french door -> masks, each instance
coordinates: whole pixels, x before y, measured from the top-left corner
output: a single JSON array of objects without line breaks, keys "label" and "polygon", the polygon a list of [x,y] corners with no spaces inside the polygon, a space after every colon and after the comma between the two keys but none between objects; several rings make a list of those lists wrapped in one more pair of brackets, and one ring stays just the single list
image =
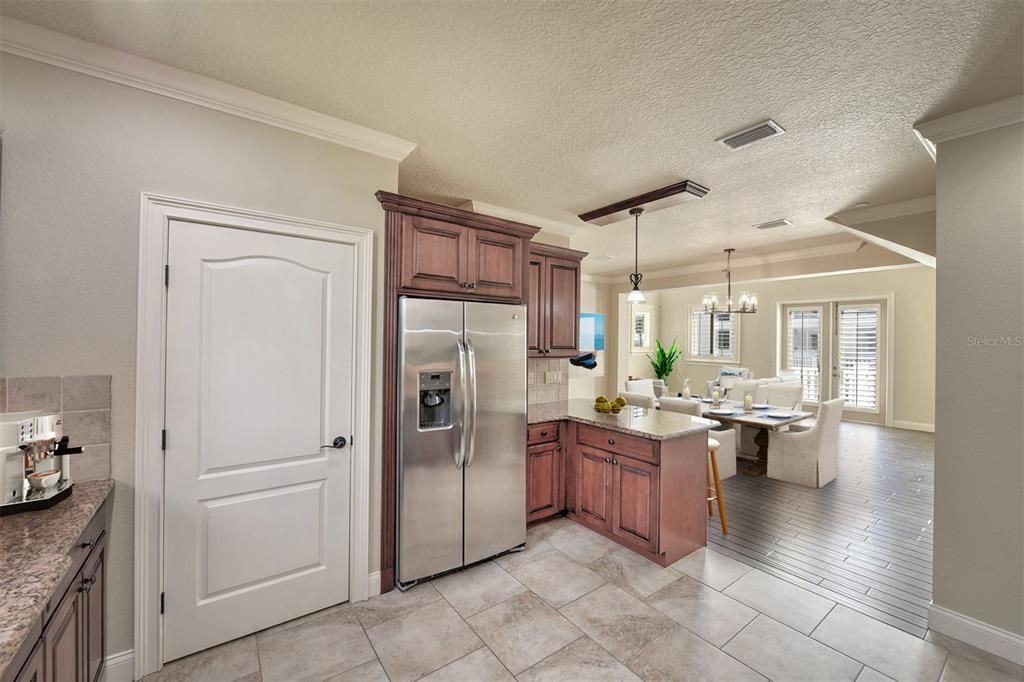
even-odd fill
[{"label": "french door", "polygon": [[780,368],[799,377],[804,387],[804,402],[812,405],[835,398],[845,399],[843,419],[885,424],[887,359],[886,299],[838,300],[782,305],[782,318]]}]

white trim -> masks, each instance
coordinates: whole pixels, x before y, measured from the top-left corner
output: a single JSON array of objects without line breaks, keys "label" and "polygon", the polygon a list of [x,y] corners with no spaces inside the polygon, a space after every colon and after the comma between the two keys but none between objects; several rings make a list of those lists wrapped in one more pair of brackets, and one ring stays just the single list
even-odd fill
[{"label": "white trim", "polygon": [[371,598],[380,595],[381,591],[381,571],[370,572],[368,579],[368,598]]},{"label": "white trim", "polygon": [[733,340],[736,353],[733,358],[711,356],[707,357],[693,355],[692,336],[693,313],[697,312],[703,314],[707,314],[700,304],[689,303],[687,307],[685,352],[682,361],[688,363],[715,365],[741,365],[741,355],[742,351],[740,331],[741,321],[745,314],[731,313],[734,317],[734,327]]},{"label": "white trim", "polygon": [[846,226],[853,226],[876,221],[936,211],[936,197],[933,195],[904,201],[841,212],[827,217],[826,220]]},{"label": "white trim", "polygon": [[577,233],[579,228],[575,226],[551,219],[519,211],[474,200],[470,200],[458,206],[459,208],[542,228],[543,231],[555,233],[563,236],[570,237]]},{"label": "white trim", "polygon": [[933,433],[935,432],[935,425],[932,423],[928,423],[900,420],[895,420],[892,425],[895,428],[918,431]]},{"label": "white trim", "polygon": [[416,148],[416,144],[397,137],[223,82],[96,44],[12,18],[4,17],[0,27],[0,51],[80,73],[323,140],[400,162]]},{"label": "white trim", "polygon": [[136,680],[160,669],[162,662],[162,621],[159,611],[159,596],[163,583],[162,541],[163,473],[160,433],[164,426],[164,357],[166,306],[166,291],[163,280],[169,222],[174,219],[351,244],[356,248],[356,325],[353,415],[353,433],[357,434],[351,448],[351,486],[350,572],[349,600],[354,602],[366,599],[370,594],[368,558],[369,551],[371,403],[373,248],[373,230],[327,223],[144,193],[141,197],[140,225],[136,389],[135,475],[134,638]]},{"label": "white trim", "polygon": [[122,652],[110,655],[105,657],[103,671],[100,678],[102,682],[130,682],[134,679],[133,675],[134,669],[134,650],[127,650]]},{"label": "white trim", "polygon": [[928,625],[930,629],[954,638],[1019,665],[1024,665],[1024,636],[1013,633],[943,607],[931,604],[929,610]]},{"label": "white trim", "polygon": [[936,146],[941,143],[1006,126],[1024,122],[1024,95],[1019,95],[955,113],[935,119],[914,123],[914,132],[934,160]]}]

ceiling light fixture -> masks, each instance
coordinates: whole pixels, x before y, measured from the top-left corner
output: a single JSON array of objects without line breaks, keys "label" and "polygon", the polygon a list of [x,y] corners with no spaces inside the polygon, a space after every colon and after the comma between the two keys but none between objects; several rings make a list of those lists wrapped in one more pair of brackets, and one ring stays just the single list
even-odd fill
[{"label": "ceiling light fixture", "polygon": [[644,208],[640,207],[633,207],[629,209],[629,214],[634,216],[635,224],[635,265],[634,272],[630,274],[629,279],[633,286],[627,297],[627,301],[631,303],[644,303],[646,299],[644,294],[640,289],[640,284],[644,276],[639,272],[638,261],[638,225],[640,215],[644,212]]},{"label": "ceiling light fixture", "polygon": [[757,313],[757,295],[746,291],[742,291],[737,307],[734,303],[731,292],[731,255],[736,249],[728,248],[723,251],[727,254],[727,264],[724,271],[727,277],[727,297],[724,308],[719,306],[717,294],[712,292],[704,295],[703,300],[703,308],[705,313]]}]

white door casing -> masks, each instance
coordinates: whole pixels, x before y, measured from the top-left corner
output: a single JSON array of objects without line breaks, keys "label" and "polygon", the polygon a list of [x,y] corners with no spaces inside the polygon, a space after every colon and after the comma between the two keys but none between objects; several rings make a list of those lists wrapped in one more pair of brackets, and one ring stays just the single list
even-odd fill
[{"label": "white door casing", "polygon": [[[136,478],[136,678],[157,670],[162,662],[333,603],[366,598],[368,586],[369,419],[371,231],[144,195],[141,245]],[[169,295],[152,284],[153,274],[161,275],[166,256],[172,265]],[[164,408],[169,429],[165,482],[159,440]],[[355,433],[356,443],[341,450],[319,448],[323,443]],[[159,591],[167,590],[167,614],[159,617]],[[165,363],[162,336],[167,336]]]}]

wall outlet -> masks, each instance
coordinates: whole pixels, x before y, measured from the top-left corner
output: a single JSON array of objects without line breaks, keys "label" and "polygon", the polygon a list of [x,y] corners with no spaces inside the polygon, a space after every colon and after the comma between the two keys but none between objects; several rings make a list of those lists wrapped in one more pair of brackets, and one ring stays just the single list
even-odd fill
[{"label": "wall outlet", "polygon": [[547,371],[545,374],[545,383],[551,384],[552,383],[561,383],[561,373],[558,371]]}]

